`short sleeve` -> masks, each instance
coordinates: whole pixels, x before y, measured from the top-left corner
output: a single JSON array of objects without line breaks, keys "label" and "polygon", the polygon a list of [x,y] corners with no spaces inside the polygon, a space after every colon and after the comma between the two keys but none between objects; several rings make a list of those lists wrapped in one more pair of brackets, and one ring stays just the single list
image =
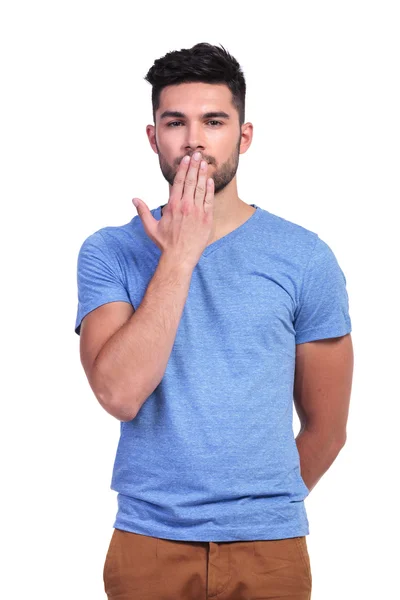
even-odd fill
[{"label": "short sleeve", "polygon": [[81,320],[91,311],[104,304],[115,301],[124,301],[130,303],[129,295],[124,285],[120,268],[112,250],[108,248],[101,233],[97,231],[88,237],[83,243],[79,251],[77,262],[77,272],[78,306],[74,332],[80,335]]},{"label": "short sleeve", "polygon": [[318,237],[304,274],[299,297],[299,301],[294,314],[295,344],[299,344],[320,339],[339,337],[350,333],[352,329],[349,311],[349,301],[346,286],[346,278],[333,252],[326,242]]}]

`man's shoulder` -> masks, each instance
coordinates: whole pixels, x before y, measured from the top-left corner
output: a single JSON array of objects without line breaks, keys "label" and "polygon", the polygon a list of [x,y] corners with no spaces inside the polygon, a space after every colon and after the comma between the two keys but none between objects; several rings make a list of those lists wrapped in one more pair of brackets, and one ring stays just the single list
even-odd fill
[{"label": "man's shoulder", "polygon": [[292,260],[298,254],[302,263],[304,257],[309,255],[314,247],[319,237],[316,232],[300,224],[266,210],[263,208],[262,217],[259,221],[260,227],[260,234],[259,236],[261,247],[274,252],[278,258],[288,257]]},{"label": "man's shoulder", "polygon": [[150,240],[145,233],[139,216],[135,216],[132,220],[121,225],[110,225],[104,226],[96,230],[86,238],[85,243],[89,243],[94,245],[101,249],[112,250],[118,254],[130,254],[132,250],[150,242]]},{"label": "man's shoulder", "polygon": [[294,236],[305,237],[316,240],[314,239],[318,234],[314,231],[305,227],[305,226],[274,213],[271,212],[265,209],[262,209],[262,213],[264,218],[264,224],[274,231],[288,235]]}]

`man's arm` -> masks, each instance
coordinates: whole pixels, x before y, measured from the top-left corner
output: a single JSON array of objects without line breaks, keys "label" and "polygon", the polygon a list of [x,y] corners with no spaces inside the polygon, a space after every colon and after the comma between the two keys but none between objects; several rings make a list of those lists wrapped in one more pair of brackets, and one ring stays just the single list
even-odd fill
[{"label": "man's arm", "polygon": [[[81,360],[93,391],[104,409],[120,421],[128,421],[134,418],[144,402],[159,384],[164,374],[172,349],[188,293],[193,270],[166,253],[163,253],[141,303],[134,312],[130,305],[118,307],[115,303],[98,308],[84,318],[81,327]],[[131,315],[129,318],[124,317],[125,313]],[[116,331],[110,334],[111,329]]]},{"label": "man's arm", "polygon": [[[213,178],[207,179],[206,161],[199,161],[200,153],[194,153],[192,157],[184,156],[176,173],[168,202],[160,220],[155,219],[147,205],[140,199],[135,198],[135,204],[145,232],[161,251],[157,267],[140,304],[134,312],[120,301],[110,302],[108,307],[99,306],[84,318],[81,325],[81,359],[90,384],[101,405],[111,414],[122,421],[129,421],[135,418],[141,407],[159,384],[166,370],[188,294],[193,270],[197,264],[211,235],[213,226],[214,185]],[[110,276],[109,270],[105,276],[100,273],[95,284],[98,288],[98,279],[108,281]],[[88,272],[95,270],[86,265]]]},{"label": "man's arm", "polygon": [[301,430],[296,438],[296,442],[300,457],[300,465],[302,478],[310,491],[335,460],[346,441],[346,427],[348,416],[352,382],[354,357],[351,336],[348,334],[342,337],[319,340],[296,345],[296,355],[294,389],[294,404],[301,423]]}]

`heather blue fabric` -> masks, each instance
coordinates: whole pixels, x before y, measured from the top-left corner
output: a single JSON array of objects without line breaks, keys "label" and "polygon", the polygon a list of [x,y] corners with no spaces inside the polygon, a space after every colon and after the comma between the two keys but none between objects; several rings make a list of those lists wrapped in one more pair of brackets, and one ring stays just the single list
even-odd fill
[{"label": "heather blue fabric", "polygon": [[[244,224],[205,248],[193,272],[188,295],[171,354],[162,380],[140,409],[135,419],[120,423],[120,436],[111,479],[111,489],[117,492],[118,509],[113,527],[141,534],[175,540],[198,541],[238,541],[286,538],[310,534],[304,500],[309,492],[301,476],[299,458],[293,428],[293,390],[296,344],[326,338],[343,336],[351,331],[346,279],[331,248],[315,233],[252,204],[257,209]],[[106,302],[125,301],[138,308],[157,265],[161,252],[145,233],[138,215],[125,225],[104,227],[88,237],[81,246],[78,258],[78,306],[75,329],[79,335],[81,319],[89,312]],[[156,220],[162,218],[160,206],[151,211]]]}]

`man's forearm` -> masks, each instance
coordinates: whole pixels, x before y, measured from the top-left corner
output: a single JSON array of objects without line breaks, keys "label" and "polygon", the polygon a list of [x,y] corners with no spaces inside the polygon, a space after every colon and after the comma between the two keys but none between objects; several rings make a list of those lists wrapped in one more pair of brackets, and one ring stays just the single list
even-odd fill
[{"label": "man's forearm", "polygon": [[320,433],[317,431],[310,431],[304,427],[295,439],[300,457],[300,467],[303,480],[310,491],[332,464],[343,447],[344,442],[331,437],[327,439],[326,433]]},{"label": "man's forearm", "polygon": [[141,303],[130,318],[106,343],[96,359],[95,370],[98,392],[108,412],[123,422],[134,418],[144,402],[157,386],[164,374],[172,349],[188,293],[193,269],[187,267],[170,255],[162,254],[153,277],[150,281]]}]

